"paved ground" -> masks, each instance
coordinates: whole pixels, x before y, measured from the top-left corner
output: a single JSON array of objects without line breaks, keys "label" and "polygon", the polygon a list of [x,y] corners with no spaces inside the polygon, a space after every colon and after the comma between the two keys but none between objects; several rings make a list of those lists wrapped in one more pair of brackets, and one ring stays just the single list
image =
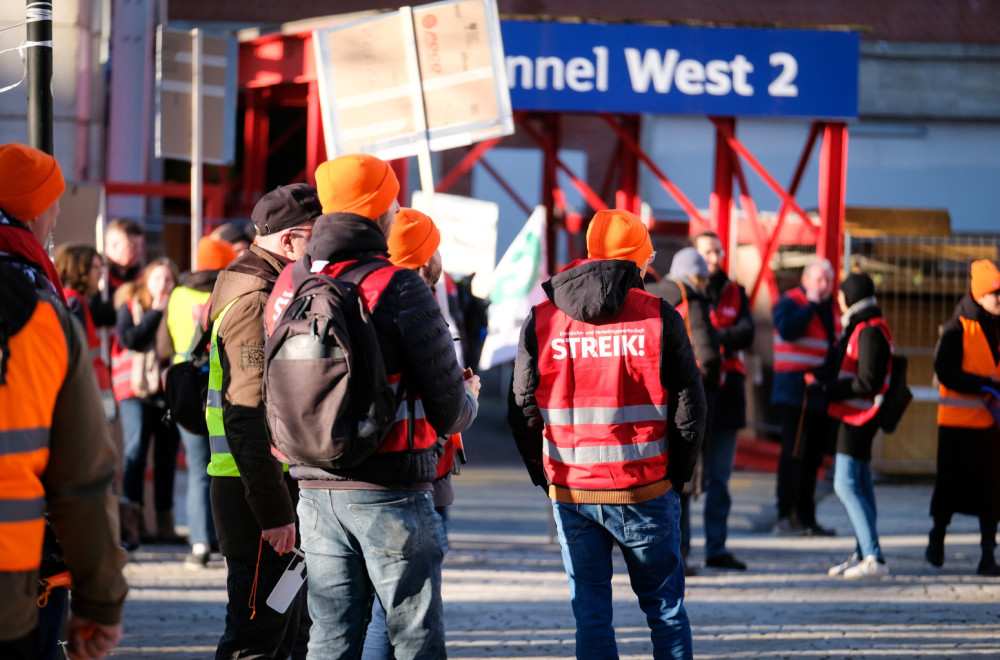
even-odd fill
[{"label": "paved ground", "polygon": [[[693,627],[697,658],[935,658],[1000,657],[1000,579],[973,575],[979,556],[976,520],[957,516],[947,540],[945,567],[936,570],[923,561],[930,484],[909,482],[876,484],[880,533],[892,575],[872,581],[852,582],[826,577],[826,570],[854,549],[848,519],[833,494],[822,497],[817,518],[841,534],[833,539],[788,539],[772,536],[774,475],[745,471],[734,475],[730,548],[750,565],[746,573],[701,570],[688,581],[687,606]],[[515,463],[498,414],[486,415],[468,443],[472,465],[455,479],[457,504],[451,509],[449,553],[444,566],[444,592],[449,658],[565,658],[574,656],[574,624],[558,547],[552,540],[551,513],[547,498]],[[210,658],[223,625],[225,570],[221,560],[213,560],[207,570],[193,572],[182,567],[183,549],[149,545],[135,554],[127,569],[132,590],[125,610],[126,637],[113,658]],[[616,627],[621,658],[651,657],[646,624],[630,590],[620,556],[614,584]],[[696,501],[694,562],[702,560],[700,503]]]}]

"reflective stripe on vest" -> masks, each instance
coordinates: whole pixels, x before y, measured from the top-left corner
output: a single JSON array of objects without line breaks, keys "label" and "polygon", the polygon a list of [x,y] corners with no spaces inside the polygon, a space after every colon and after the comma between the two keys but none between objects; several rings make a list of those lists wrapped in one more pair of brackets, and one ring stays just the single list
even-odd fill
[{"label": "reflective stripe on vest", "polygon": [[90,356],[97,379],[99,388],[102,392],[112,390],[112,383],[109,370],[101,354],[101,344],[90,312],[89,303],[83,295],[71,288],[64,287],[63,292],[67,300],[78,300],[84,312],[84,324],[90,352]]},{"label": "reflective stripe on vest", "polygon": [[[939,389],[938,424],[942,426],[983,429],[991,427],[995,423],[992,416],[983,403],[978,394],[964,394],[940,385]],[[960,322],[963,329],[963,353],[961,370],[968,373],[989,378],[1000,378],[1000,365],[994,362],[993,355],[987,338],[980,324],[975,321],[960,316]]]},{"label": "reflective stripe on vest", "polygon": [[207,469],[208,474],[218,477],[239,477],[239,472],[229,449],[225,434],[222,406],[223,399],[221,390],[223,382],[223,371],[218,352],[218,330],[226,314],[239,298],[237,297],[224,307],[214,322],[210,338],[209,382],[206,406],[206,424],[209,432],[210,450],[210,462]]},{"label": "reflective stripe on vest", "polygon": [[[409,451],[407,419],[407,400],[416,393],[408,392],[398,408],[395,420],[375,454],[384,454]],[[398,266],[388,265],[369,274],[360,284],[358,288],[370,315],[374,312],[382,294],[396,272],[404,269]],[[437,433],[426,419],[422,401],[416,396],[415,405],[413,450],[429,450],[437,443]],[[334,278],[356,262],[347,261],[324,265],[319,271]],[[401,378],[400,373],[388,374],[388,380],[396,392]],[[319,266],[319,261],[313,267]]]},{"label": "reflective stripe on vest", "polygon": [[547,300],[535,306],[535,328],[538,350],[539,383],[535,395],[544,423],[543,463],[547,479],[555,485],[578,489],[610,490],[635,488],[665,479],[667,463],[667,393],[660,382],[660,353],[662,326],[660,299],[639,289],[631,289],[618,316],[597,326],[572,319]]},{"label": "reflective stripe on vest", "polygon": [[49,302],[39,301],[31,317],[22,329],[9,339],[9,353],[5,385],[0,385],[0,571],[26,571],[37,569],[41,562],[44,529],[45,491],[41,478],[46,469],[49,456],[48,442],[56,401],[66,377],[68,365],[68,353],[66,337],[54,307]]},{"label": "reflective stripe on vest", "polygon": [[187,351],[190,347],[205,305],[211,295],[211,292],[197,290],[184,286],[180,286],[173,289],[170,295],[166,313],[167,327],[173,344],[174,352],[173,362],[177,363],[188,359]]},{"label": "reflective stripe on vest", "polygon": [[[715,307],[710,313],[710,319],[713,326],[717,329],[722,329],[732,327],[739,316],[742,300],[738,284],[732,280],[728,280],[720,295],[719,300]],[[742,351],[736,351],[729,354],[720,345],[720,350],[722,354],[721,371],[721,377],[724,381],[727,372],[736,372],[745,375],[746,371]]]},{"label": "reflective stripe on vest", "polygon": [[[840,401],[830,401],[827,412],[830,416],[855,426],[860,426],[871,420],[876,414],[889,387],[891,378],[892,364],[890,359],[882,385],[876,394],[869,398],[857,397]],[[889,344],[891,353],[893,349],[893,338],[884,320],[880,316],[858,324],[852,332],[838,376],[839,379],[855,379],[858,374],[858,358],[860,333],[866,328],[875,327],[881,331]]]},{"label": "reflective stripe on vest", "polygon": [[[818,313],[817,312],[810,321],[803,336],[793,340],[785,340],[775,328],[773,335],[774,339],[774,369],[776,373],[784,372],[807,371],[822,367],[832,346]],[[784,294],[800,307],[810,304],[801,288],[796,288]]]}]

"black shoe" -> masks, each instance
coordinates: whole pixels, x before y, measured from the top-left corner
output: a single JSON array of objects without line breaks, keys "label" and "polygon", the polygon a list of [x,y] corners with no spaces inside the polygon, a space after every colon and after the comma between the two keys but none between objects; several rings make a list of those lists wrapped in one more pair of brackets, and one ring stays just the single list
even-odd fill
[{"label": "black shoe", "polygon": [[737,559],[730,552],[728,552],[712,557],[706,559],[705,566],[709,568],[740,570],[746,570],[746,564]]},{"label": "black shoe", "polygon": [[829,528],[825,528],[814,522],[813,524],[806,526],[806,536],[827,537],[837,536],[835,530]]},{"label": "black shoe", "polygon": [[929,563],[935,567],[940,567],[943,565],[945,557],[944,552],[944,546],[943,539],[936,539],[932,536],[925,550],[924,556]]},{"label": "black shoe", "polygon": [[1000,576],[1000,566],[998,566],[995,560],[992,556],[984,556],[979,563],[976,572],[978,575],[989,576]]}]

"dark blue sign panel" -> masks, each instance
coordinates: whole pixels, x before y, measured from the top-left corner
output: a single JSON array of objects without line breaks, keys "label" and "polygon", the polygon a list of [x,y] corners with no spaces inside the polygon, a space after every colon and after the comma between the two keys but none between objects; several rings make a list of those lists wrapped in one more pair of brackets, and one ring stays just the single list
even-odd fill
[{"label": "dark blue sign panel", "polygon": [[582,24],[524,21],[501,21],[501,28],[513,110],[723,115],[727,116],[786,116],[839,119],[857,118],[859,39],[855,32],[608,24]]}]

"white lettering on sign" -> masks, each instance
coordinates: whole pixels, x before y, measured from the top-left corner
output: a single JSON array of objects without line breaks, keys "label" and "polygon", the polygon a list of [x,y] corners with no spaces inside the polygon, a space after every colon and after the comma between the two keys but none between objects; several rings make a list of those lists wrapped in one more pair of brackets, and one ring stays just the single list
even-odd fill
[{"label": "white lettering on sign", "polygon": [[[683,95],[696,96],[700,95],[725,96],[733,93],[746,97],[754,96],[755,88],[750,79],[755,70],[753,65],[743,54],[735,54],[731,60],[716,59],[705,62],[689,58],[682,59],[680,50],[674,49],[660,50],[649,48],[642,51],[636,48],[625,48],[623,52],[632,91],[641,94],[649,93],[669,94],[673,90]],[[544,56],[533,59],[523,55],[507,56],[506,63],[510,88],[568,90],[576,92],[608,91],[608,75],[609,52],[606,46],[595,46],[592,50],[594,58],[574,57],[566,61],[554,56]],[[794,82],[798,73],[798,62],[792,54],[785,52],[770,53],[769,64],[777,70],[776,78],[767,86],[767,94],[773,97],[798,97],[798,89]]]},{"label": "white lettering on sign", "polygon": [[557,57],[539,57],[534,60],[524,55],[509,56],[505,59],[510,87],[519,86],[524,89],[548,89],[563,90],[568,86],[572,91],[585,92],[595,90],[608,91],[608,48],[601,46],[592,48],[594,61],[581,57],[575,57],[566,62]]},{"label": "white lettering on sign", "polygon": [[620,334],[610,334],[579,336],[573,335],[552,339],[550,345],[553,352],[552,359],[561,360],[569,358],[576,359],[582,359],[633,356],[644,356],[644,334],[635,334],[635,330]]}]

